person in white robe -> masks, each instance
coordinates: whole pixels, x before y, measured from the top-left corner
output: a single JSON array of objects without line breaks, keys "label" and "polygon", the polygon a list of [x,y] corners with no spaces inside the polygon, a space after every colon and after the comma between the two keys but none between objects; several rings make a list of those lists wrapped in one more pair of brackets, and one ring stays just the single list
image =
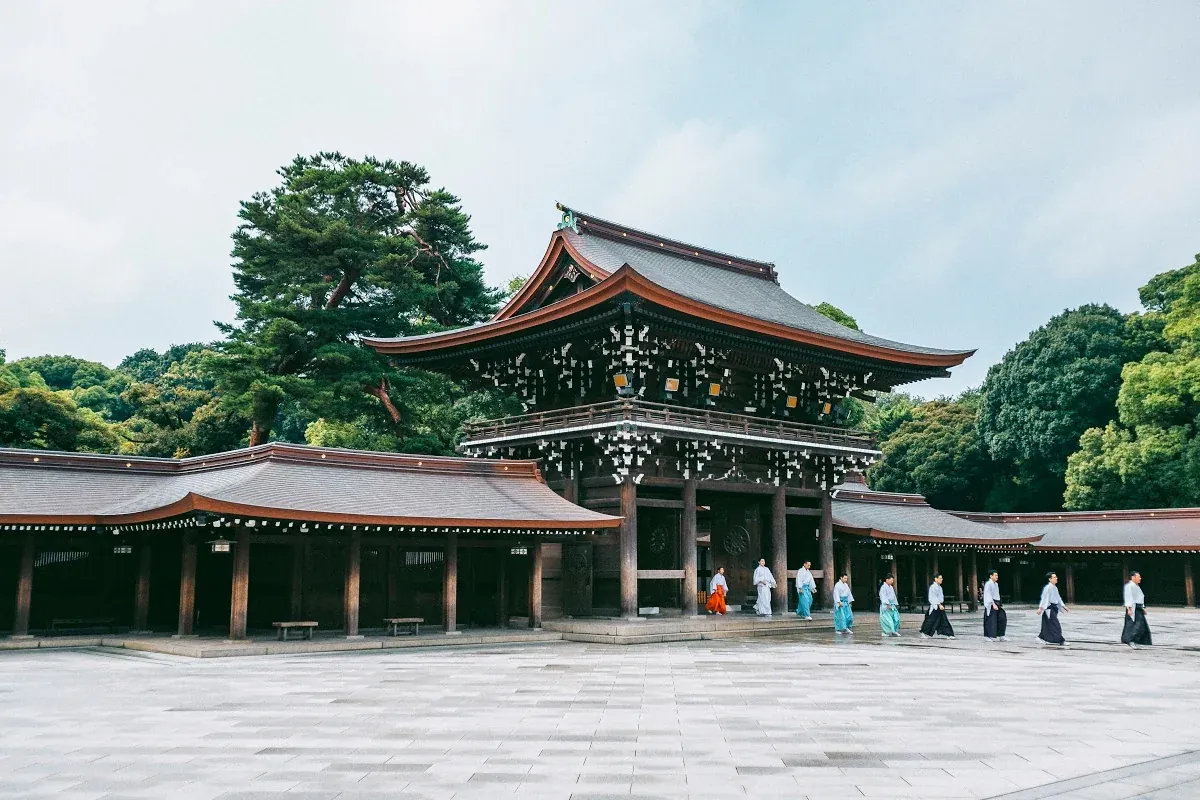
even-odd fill
[{"label": "person in white robe", "polygon": [[885,637],[899,637],[900,618],[897,595],[894,586],[894,578],[888,575],[879,590],[881,635]]},{"label": "person in white robe", "polygon": [[771,591],[777,584],[772,572],[766,565],[765,559],[760,559],[753,575],[753,582],[756,588],[757,596],[755,607],[756,613],[761,616],[772,616]]},{"label": "person in white robe", "polygon": [[836,633],[846,635],[851,634],[854,621],[852,606],[854,598],[849,585],[849,576],[844,574],[834,586],[833,591],[833,602],[834,608],[833,615]]},{"label": "person in white robe", "polygon": [[920,631],[921,638],[931,638],[936,635],[951,639],[955,638],[954,632],[945,612],[944,603],[944,592],[942,586],[944,578],[940,573],[934,576],[934,582],[930,585],[927,596],[928,602],[928,609]]},{"label": "person in white robe", "polygon": [[796,579],[797,601],[797,615],[806,620],[812,621],[811,613],[812,603],[817,588],[814,577],[810,571],[811,561],[806,560],[797,572]]},{"label": "person in white robe", "polygon": [[1063,602],[1057,586],[1058,580],[1056,573],[1051,572],[1047,574],[1047,583],[1042,592],[1037,612],[1041,618],[1041,628],[1038,638],[1045,644],[1065,647],[1069,646],[1065,640],[1059,620],[1059,612],[1070,612]]},{"label": "person in white robe", "polygon": [[983,588],[982,605],[984,614],[983,623],[985,638],[991,641],[1006,641],[1007,617],[1000,600],[1000,594],[998,580],[998,571],[991,570]]},{"label": "person in white robe", "polygon": [[1145,615],[1145,597],[1140,585],[1143,580],[1140,572],[1135,571],[1130,574],[1130,579],[1124,588],[1124,600],[1125,614],[1121,641],[1133,649],[1138,649],[1143,646],[1152,646],[1152,636]]}]

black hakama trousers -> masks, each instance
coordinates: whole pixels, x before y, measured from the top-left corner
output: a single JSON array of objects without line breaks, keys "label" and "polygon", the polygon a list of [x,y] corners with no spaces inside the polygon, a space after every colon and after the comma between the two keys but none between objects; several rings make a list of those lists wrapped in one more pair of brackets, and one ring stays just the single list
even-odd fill
[{"label": "black hakama trousers", "polygon": [[1007,617],[1002,605],[998,601],[995,605],[999,606],[999,610],[991,609],[987,609],[983,618],[983,625],[985,637],[995,639],[1006,635]]},{"label": "black hakama trousers", "polygon": [[920,630],[921,633],[927,636],[932,636],[938,634],[945,636],[954,636],[954,632],[952,627],[944,610],[934,608],[927,612]]},{"label": "black hakama trousers", "polygon": [[1135,605],[1134,614],[1132,619],[1127,613],[1124,617],[1124,624],[1121,639],[1123,644],[1132,644],[1151,646],[1152,642],[1151,633],[1145,618],[1144,605]]},{"label": "black hakama trousers", "polygon": [[1061,645],[1066,643],[1062,631],[1058,618],[1059,614],[1059,606],[1056,604],[1051,604],[1047,610],[1042,614],[1041,621],[1041,629],[1039,635],[1039,639],[1050,644]]}]

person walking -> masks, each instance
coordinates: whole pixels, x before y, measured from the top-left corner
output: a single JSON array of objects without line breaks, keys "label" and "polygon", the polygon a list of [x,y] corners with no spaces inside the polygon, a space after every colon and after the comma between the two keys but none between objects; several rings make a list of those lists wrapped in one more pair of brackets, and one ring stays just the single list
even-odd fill
[{"label": "person walking", "polygon": [[843,574],[833,590],[833,596],[834,610],[833,614],[835,630],[838,634],[846,635],[851,634],[854,621],[852,606],[854,598],[849,585],[849,575]]},{"label": "person walking", "polygon": [[760,616],[772,617],[771,590],[777,586],[776,581],[771,571],[766,565],[765,559],[760,558],[753,575],[753,581],[757,591],[757,597],[755,605],[756,613]]},{"label": "person walking", "polygon": [[712,577],[709,587],[709,596],[706,604],[706,608],[709,614],[725,615],[727,611],[726,597],[728,590],[728,584],[724,574],[724,567],[719,567],[716,574]]},{"label": "person walking", "polygon": [[993,642],[1006,640],[1007,617],[1000,600],[1000,593],[998,583],[998,571],[990,570],[988,579],[983,586],[982,602],[984,614],[983,625],[985,638]]},{"label": "person walking", "polygon": [[815,580],[810,570],[811,566],[811,560],[805,560],[800,570],[797,571],[796,580],[796,587],[798,596],[797,615],[808,621],[812,621],[811,612],[812,604],[816,589]]},{"label": "person walking", "polygon": [[920,637],[925,638],[931,638],[936,635],[951,639],[955,638],[954,632],[945,612],[943,584],[944,578],[942,574],[938,573],[929,587],[927,599],[929,606],[920,631]]},{"label": "person walking", "polygon": [[1130,579],[1124,588],[1124,598],[1125,614],[1121,641],[1132,649],[1138,649],[1143,646],[1152,646],[1152,639],[1150,630],[1146,620],[1144,607],[1145,601],[1144,593],[1140,586],[1142,579],[1140,572],[1135,571],[1130,574]]},{"label": "person walking", "polygon": [[897,637],[901,635],[899,631],[901,621],[898,606],[898,600],[894,586],[894,577],[888,574],[880,588],[879,593],[880,607],[879,612],[880,620],[881,636],[888,637]]},{"label": "person walking", "polygon": [[1059,619],[1059,611],[1069,613],[1069,609],[1065,605],[1057,588],[1058,578],[1055,572],[1051,572],[1047,574],[1047,583],[1042,592],[1037,612],[1041,617],[1041,628],[1038,637],[1044,644],[1065,647],[1070,645],[1065,641]]}]

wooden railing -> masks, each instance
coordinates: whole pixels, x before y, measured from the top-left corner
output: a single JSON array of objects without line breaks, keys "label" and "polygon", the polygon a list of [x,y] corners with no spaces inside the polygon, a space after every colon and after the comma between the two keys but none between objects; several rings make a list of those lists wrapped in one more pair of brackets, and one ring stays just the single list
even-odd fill
[{"label": "wooden railing", "polygon": [[507,417],[467,424],[463,443],[484,439],[504,439],[568,428],[623,421],[689,428],[714,433],[738,434],[793,441],[804,444],[841,446],[877,450],[876,441],[870,434],[860,431],[754,417],[724,412],[685,408],[637,400],[618,400],[597,404]]}]

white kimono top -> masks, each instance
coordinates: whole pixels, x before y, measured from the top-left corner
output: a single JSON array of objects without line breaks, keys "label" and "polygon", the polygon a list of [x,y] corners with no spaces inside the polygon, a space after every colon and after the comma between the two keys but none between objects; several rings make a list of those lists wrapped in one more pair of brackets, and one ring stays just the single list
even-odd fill
[{"label": "white kimono top", "polygon": [[928,592],[928,600],[930,607],[930,611],[935,610],[944,603],[944,592],[942,586],[935,582],[930,585]]},{"label": "white kimono top", "polygon": [[840,581],[835,584],[833,591],[833,595],[835,607],[842,605],[848,605],[853,602],[854,598],[848,584]]},{"label": "white kimono top", "polygon": [[983,599],[982,601],[985,615],[991,612],[993,603],[1000,603],[1000,593],[998,583],[989,579],[985,582],[983,592]]},{"label": "white kimono top", "polygon": [[880,605],[886,608],[894,607],[898,606],[898,599],[894,587],[885,582],[881,586],[879,592]]},{"label": "white kimono top", "polygon": [[807,586],[811,589],[814,594],[816,593],[816,585],[815,580],[810,570],[802,567],[797,572],[795,583],[799,593],[802,587]]},{"label": "white kimono top", "polygon": [[1049,609],[1051,605],[1057,605],[1061,608],[1064,605],[1059,591],[1056,585],[1047,583],[1043,590],[1039,603],[1045,615],[1049,616]]},{"label": "white kimono top", "polygon": [[1124,606],[1131,609],[1138,605],[1144,605],[1145,599],[1144,594],[1139,585],[1131,581],[1124,586]]},{"label": "white kimono top", "polygon": [[717,585],[718,586],[724,587],[726,594],[728,594],[728,584],[724,575],[719,573],[715,574],[710,581],[709,590],[710,594],[715,593]]},{"label": "white kimono top", "polygon": [[765,584],[770,588],[776,587],[776,582],[770,569],[766,566],[760,565],[754,571],[753,579],[755,586]]}]

